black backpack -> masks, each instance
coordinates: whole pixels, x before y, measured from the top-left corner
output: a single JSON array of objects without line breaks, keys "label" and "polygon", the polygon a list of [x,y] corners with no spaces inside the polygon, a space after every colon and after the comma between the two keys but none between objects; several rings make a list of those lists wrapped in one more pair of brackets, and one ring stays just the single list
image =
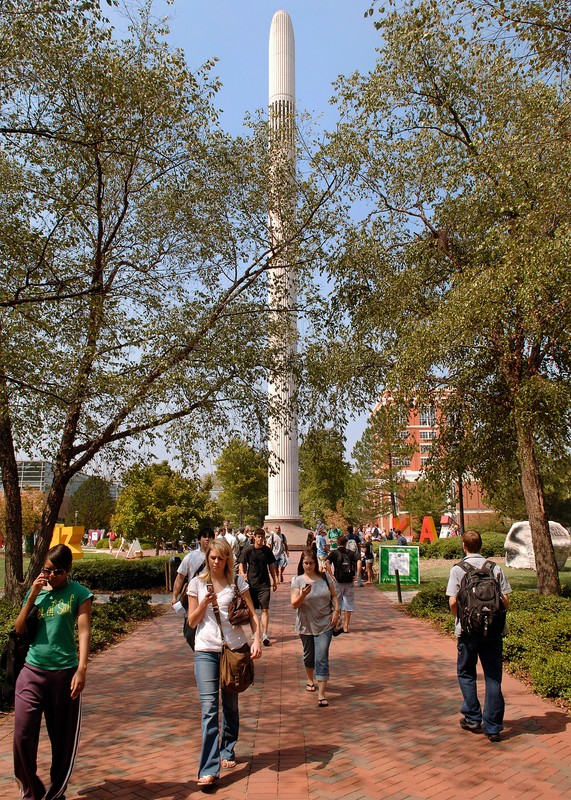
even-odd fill
[{"label": "black backpack", "polygon": [[338,583],[352,583],[355,573],[355,568],[353,560],[347,551],[337,550],[337,554],[334,565],[335,578]]},{"label": "black backpack", "polygon": [[482,638],[489,638],[501,635],[505,625],[506,617],[506,610],[503,603],[500,587],[499,580],[494,574],[495,563],[488,560],[478,567],[463,561],[457,563],[465,572],[457,595],[458,615],[463,632],[471,636]]}]

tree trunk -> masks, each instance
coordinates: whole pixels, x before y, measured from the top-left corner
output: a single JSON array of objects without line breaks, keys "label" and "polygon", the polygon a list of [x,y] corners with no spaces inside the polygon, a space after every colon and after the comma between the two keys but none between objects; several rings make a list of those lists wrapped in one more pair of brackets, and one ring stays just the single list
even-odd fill
[{"label": "tree trunk", "polygon": [[463,490],[464,486],[463,481],[463,472],[460,468],[458,471],[458,495],[459,515],[460,535],[463,535],[465,531],[465,524],[464,505]]},{"label": "tree trunk", "polygon": [[522,416],[520,411],[516,407],[515,411],[515,423],[517,439],[517,456],[521,474],[521,480],[530,526],[536,566],[538,590],[539,594],[546,595],[561,595],[561,589],[556,561],[547,518],[545,510],[543,490],[535,451],[532,427]]},{"label": "tree trunk", "polygon": [[0,416],[0,452],[1,474],[5,497],[5,596],[8,601],[14,604],[19,605],[23,596],[24,588],[22,541],[22,513],[21,498],[15,454],[10,422],[8,416],[2,412]]}]

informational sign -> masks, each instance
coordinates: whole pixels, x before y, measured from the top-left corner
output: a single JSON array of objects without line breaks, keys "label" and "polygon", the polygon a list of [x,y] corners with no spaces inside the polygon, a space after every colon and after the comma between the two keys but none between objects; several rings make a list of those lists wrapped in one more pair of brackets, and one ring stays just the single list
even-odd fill
[{"label": "informational sign", "polygon": [[380,582],[384,584],[396,584],[395,570],[399,572],[399,579],[401,584],[420,584],[419,556],[419,550],[418,546],[402,547],[385,546],[380,548],[379,552],[380,558]]}]

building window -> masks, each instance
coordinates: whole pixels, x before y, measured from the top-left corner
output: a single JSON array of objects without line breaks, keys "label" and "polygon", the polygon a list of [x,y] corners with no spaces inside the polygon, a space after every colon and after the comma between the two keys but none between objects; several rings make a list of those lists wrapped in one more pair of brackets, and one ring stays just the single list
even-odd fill
[{"label": "building window", "polygon": [[410,458],[393,458],[392,462],[393,466],[404,467],[409,467],[411,463],[411,462]]},{"label": "building window", "polygon": [[436,439],[437,436],[436,431],[431,430],[433,431],[421,431],[419,432],[419,436],[420,440],[432,440]]},{"label": "building window", "polygon": [[421,444],[420,447],[420,453],[428,453],[432,452],[432,445],[430,444]]},{"label": "building window", "polygon": [[436,423],[436,413],[434,407],[424,407],[419,410],[419,423],[421,426],[434,427]]},{"label": "building window", "polygon": [[421,460],[421,466],[423,467],[427,465],[429,461],[429,457],[427,456],[421,456],[420,462]]}]

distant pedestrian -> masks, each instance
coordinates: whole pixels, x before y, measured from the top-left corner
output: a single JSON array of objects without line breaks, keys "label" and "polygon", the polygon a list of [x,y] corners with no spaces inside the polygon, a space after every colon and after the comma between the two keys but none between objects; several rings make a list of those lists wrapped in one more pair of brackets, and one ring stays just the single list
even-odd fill
[{"label": "distant pedestrian", "polygon": [[287,539],[284,533],[282,533],[280,524],[276,524],[274,528],[274,532],[266,539],[266,543],[272,550],[275,560],[275,564],[279,582],[283,582],[283,575],[288,562],[289,554]]},{"label": "distant pedestrian", "polygon": [[323,525],[316,531],[315,544],[316,542],[316,553],[320,569],[325,571],[327,568],[327,556],[329,552],[329,545],[325,533],[325,529]]},{"label": "distant pedestrian", "polygon": [[354,579],[356,574],[358,561],[356,553],[348,548],[348,540],[346,536],[341,536],[338,541],[338,546],[337,550],[331,551],[328,556],[328,560],[333,566],[337,592],[342,617],[343,629],[345,633],[349,633],[351,616],[354,609]]}]

